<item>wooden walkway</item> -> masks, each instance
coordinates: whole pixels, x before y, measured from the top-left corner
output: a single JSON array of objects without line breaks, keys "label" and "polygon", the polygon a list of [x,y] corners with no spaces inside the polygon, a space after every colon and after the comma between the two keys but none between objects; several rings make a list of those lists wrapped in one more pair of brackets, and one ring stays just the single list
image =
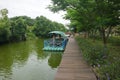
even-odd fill
[{"label": "wooden walkway", "polygon": [[90,67],[91,66],[88,66],[86,62],[83,60],[82,55],[78,46],[74,38],[70,38],[68,43],[66,47],[66,49],[63,55],[62,60],[56,74],[55,79],[56,80],[97,80],[95,76],[95,75]]}]

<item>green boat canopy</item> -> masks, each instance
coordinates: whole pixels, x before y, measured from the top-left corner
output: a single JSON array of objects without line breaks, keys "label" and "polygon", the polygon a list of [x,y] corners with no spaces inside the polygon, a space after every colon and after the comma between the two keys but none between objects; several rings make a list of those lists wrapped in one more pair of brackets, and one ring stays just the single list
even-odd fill
[{"label": "green boat canopy", "polygon": [[58,34],[62,36],[62,37],[66,37],[65,33],[61,31],[52,31],[48,33],[51,34]]}]

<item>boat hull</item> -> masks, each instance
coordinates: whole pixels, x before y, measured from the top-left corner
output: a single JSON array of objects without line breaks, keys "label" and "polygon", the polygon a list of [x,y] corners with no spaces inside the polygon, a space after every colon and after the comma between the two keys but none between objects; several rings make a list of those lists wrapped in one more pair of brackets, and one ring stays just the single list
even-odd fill
[{"label": "boat hull", "polygon": [[46,51],[64,51],[67,43],[69,41],[66,39],[62,41],[61,45],[50,45],[49,40],[45,40],[44,42],[44,46],[43,50]]}]

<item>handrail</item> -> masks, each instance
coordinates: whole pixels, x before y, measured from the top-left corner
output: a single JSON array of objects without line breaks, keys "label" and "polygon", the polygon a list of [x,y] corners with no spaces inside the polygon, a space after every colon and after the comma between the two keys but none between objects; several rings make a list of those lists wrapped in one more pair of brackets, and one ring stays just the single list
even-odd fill
[{"label": "handrail", "polygon": [[[51,41],[49,40],[44,40],[44,47],[48,46],[55,47],[63,47],[63,49],[66,45],[67,41],[65,38],[64,40],[60,42],[60,41],[57,42],[56,40],[54,44],[49,42]],[[59,43],[58,44],[58,42],[59,42]]]}]

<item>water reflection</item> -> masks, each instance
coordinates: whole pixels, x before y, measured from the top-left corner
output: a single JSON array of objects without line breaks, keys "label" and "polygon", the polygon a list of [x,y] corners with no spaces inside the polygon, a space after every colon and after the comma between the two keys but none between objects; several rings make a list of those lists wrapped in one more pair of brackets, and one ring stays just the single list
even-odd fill
[{"label": "water reflection", "polygon": [[58,52],[43,52],[42,47],[43,49],[43,40],[39,40],[39,39],[37,40],[29,41],[17,43],[4,45],[0,46],[0,80],[53,80],[58,66],[59,66],[60,60],[61,62],[62,53]]},{"label": "water reflection", "polygon": [[57,68],[59,65],[62,57],[62,53],[58,52],[60,53],[54,52],[52,52],[48,60],[49,67],[50,65],[52,69],[53,68]]}]

